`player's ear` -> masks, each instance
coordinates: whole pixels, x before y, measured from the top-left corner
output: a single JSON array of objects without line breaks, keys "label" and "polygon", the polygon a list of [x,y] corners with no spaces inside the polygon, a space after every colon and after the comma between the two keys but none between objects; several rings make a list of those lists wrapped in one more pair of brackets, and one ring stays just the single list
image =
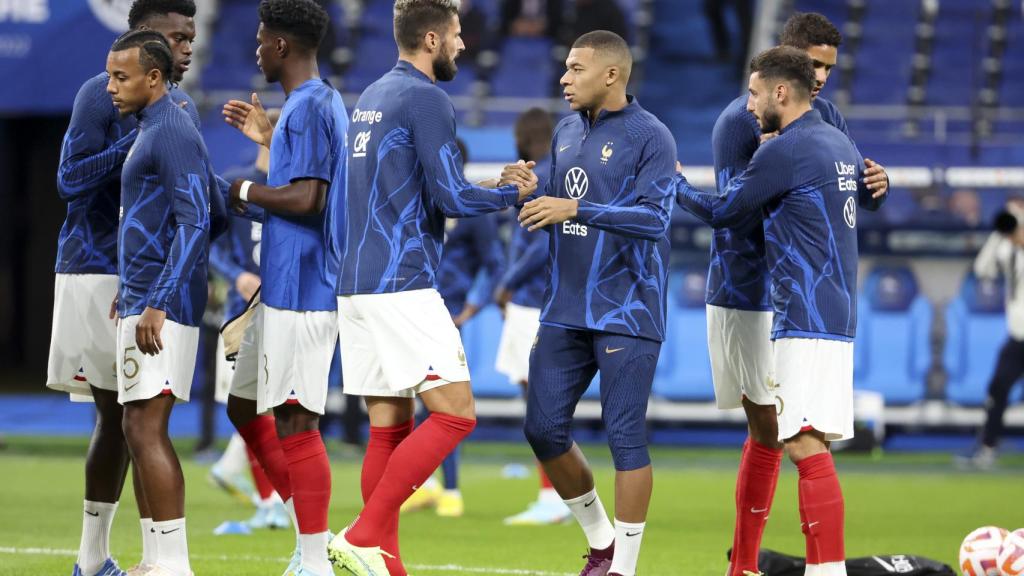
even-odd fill
[{"label": "player's ear", "polygon": [[165,81],[162,74],[158,69],[154,68],[147,73],[147,83],[150,88],[154,88],[161,83]]},{"label": "player's ear", "polygon": [[617,81],[620,76],[620,69],[616,66],[609,66],[606,71],[606,87],[610,87]]},{"label": "player's ear", "polygon": [[780,83],[776,87],[775,92],[775,96],[777,101],[781,103],[785,100],[788,95],[788,86],[784,83]]},{"label": "player's ear", "polygon": [[436,52],[438,48],[440,41],[438,34],[432,31],[427,31],[424,36],[424,47],[431,53]]},{"label": "player's ear", "polygon": [[280,57],[284,58],[289,54],[290,48],[287,39],[282,36],[278,36],[275,40],[275,50]]}]

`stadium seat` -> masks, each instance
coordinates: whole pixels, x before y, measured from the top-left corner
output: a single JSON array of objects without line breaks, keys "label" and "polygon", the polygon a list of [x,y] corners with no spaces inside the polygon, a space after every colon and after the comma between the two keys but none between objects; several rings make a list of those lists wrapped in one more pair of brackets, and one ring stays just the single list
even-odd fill
[{"label": "stadium seat", "polygon": [[501,53],[501,61],[492,80],[492,94],[498,97],[532,97],[541,98],[550,96],[552,83],[555,78],[551,54],[552,44],[548,39],[511,37],[506,40]]},{"label": "stadium seat", "polygon": [[668,288],[667,337],[663,345],[652,394],[674,401],[708,401],[714,398],[706,325],[705,295],[706,281],[706,267],[694,267],[670,274]]},{"label": "stadium seat", "polygon": [[912,271],[906,267],[880,267],[869,272],[859,297],[857,334],[855,344],[854,387],[859,390],[873,391],[882,394],[887,405],[904,405],[923,400],[925,391],[925,379],[930,363],[929,336],[932,323],[932,311],[930,303],[918,293],[917,283]]},{"label": "stadium seat", "polygon": [[949,373],[947,388],[947,399],[953,403],[969,406],[978,406],[984,403],[990,378],[995,367],[999,352],[1007,336],[1007,331],[1004,310],[1004,289],[1002,280],[991,281],[978,279],[970,273],[964,281],[959,295],[949,305],[947,311],[947,337],[945,351],[945,360]]}]

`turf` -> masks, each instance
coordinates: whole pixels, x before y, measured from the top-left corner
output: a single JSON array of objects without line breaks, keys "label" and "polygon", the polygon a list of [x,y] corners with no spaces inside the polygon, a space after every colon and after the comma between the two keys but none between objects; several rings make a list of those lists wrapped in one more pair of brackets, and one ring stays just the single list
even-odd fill
[{"label": "turf", "polygon": [[[892,552],[924,555],[955,565],[960,538],[976,527],[992,523],[1010,529],[1024,526],[1023,456],[1005,457],[1000,472],[989,474],[956,472],[948,455],[926,455],[836,456],[847,502],[847,550],[850,557]],[[577,574],[586,543],[576,526],[504,527],[501,518],[519,512],[536,494],[536,478],[502,479],[501,468],[510,461],[530,465],[530,454],[523,445],[472,443],[463,450],[462,484],[467,514],[459,519],[442,519],[427,510],[402,517],[403,558],[415,576],[467,574]],[[0,575],[69,574],[80,535],[84,438],[66,439],[13,438],[0,456]],[[638,572],[643,576],[723,575],[724,554],[731,541],[734,476],[738,450],[655,449],[656,485]],[[223,519],[246,519],[252,512],[205,481],[206,468],[185,457],[188,533],[193,570],[199,575],[280,574],[294,543],[292,532],[257,532],[250,536],[213,536],[213,530]],[[796,507],[796,469],[785,465],[764,542],[765,547],[799,555],[804,547]],[[333,456],[332,528],[341,529],[359,510],[358,455]],[[112,534],[112,550],[123,566],[134,564],[140,556],[138,525],[129,481]],[[612,505],[613,471],[605,448],[587,445],[605,503]]]}]

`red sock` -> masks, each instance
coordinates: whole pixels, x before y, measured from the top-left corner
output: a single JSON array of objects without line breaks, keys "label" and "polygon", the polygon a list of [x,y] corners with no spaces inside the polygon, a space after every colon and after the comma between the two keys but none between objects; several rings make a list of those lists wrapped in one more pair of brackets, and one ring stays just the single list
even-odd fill
[{"label": "red sock", "polygon": [[799,496],[805,524],[805,537],[813,541],[817,549],[817,564],[845,561],[844,538],[844,502],[840,484],[835,469],[834,462],[830,453],[822,453],[804,459],[797,463],[800,478],[799,483]]},{"label": "red sock", "polygon": [[314,430],[291,435],[281,439],[281,444],[288,463],[288,468],[292,484],[294,506],[300,534],[317,534],[328,530],[328,512],[331,490],[331,473],[326,450],[318,430]]},{"label": "red sock", "polygon": [[247,450],[252,476],[260,498],[264,501],[271,497],[274,491],[274,487],[267,476],[252,449],[247,446]]},{"label": "red sock", "polygon": [[288,467],[288,462],[283,452],[281,443],[277,436],[274,417],[269,415],[262,415],[255,418],[238,431],[246,443],[248,448],[254,453],[274,488],[284,501],[292,497],[292,490]]},{"label": "red sock", "polygon": [[537,466],[539,472],[541,489],[549,489],[554,488],[542,465],[538,462]]},{"label": "red sock", "polygon": [[355,546],[377,546],[383,543],[383,535],[390,520],[398,512],[401,505],[437,468],[448,454],[474,429],[477,421],[440,413],[433,413],[419,426],[394,450],[381,479],[357,520],[346,534],[346,539]]},{"label": "red sock", "polygon": [[744,571],[759,572],[757,565],[758,555],[764,529],[768,518],[781,464],[782,450],[769,448],[749,438],[745,442],[738,473],[736,488],[736,521],[731,561],[732,575],[742,575]]},{"label": "red sock", "polygon": [[[368,501],[384,474],[388,462],[396,447],[414,430],[414,420],[407,423],[392,427],[370,427],[370,434],[364,457],[361,478],[361,488],[364,504]],[[408,576],[401,561],[398,531],[400,513],[396,512],[389,521],[384,531],[381,547],[395,558],[385,557],[385,562],[390,576]]]}]

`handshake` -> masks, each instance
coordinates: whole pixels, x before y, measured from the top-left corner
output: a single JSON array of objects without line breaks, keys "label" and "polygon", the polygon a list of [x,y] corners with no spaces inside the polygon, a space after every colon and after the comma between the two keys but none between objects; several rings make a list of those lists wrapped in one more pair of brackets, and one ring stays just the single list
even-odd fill
[{"label": "handshake", "polygon": [[496,188],[500,186],[511,185],[517,186],[519,194],[518,201],[521,203],[536,191],[538,183],[537,175],[532,171],[536,164],[534,161],[528,161],[520,160],[516,163],[506,165],[503,169],[500,177],[478,183],[482,186],[490,188]]}]

